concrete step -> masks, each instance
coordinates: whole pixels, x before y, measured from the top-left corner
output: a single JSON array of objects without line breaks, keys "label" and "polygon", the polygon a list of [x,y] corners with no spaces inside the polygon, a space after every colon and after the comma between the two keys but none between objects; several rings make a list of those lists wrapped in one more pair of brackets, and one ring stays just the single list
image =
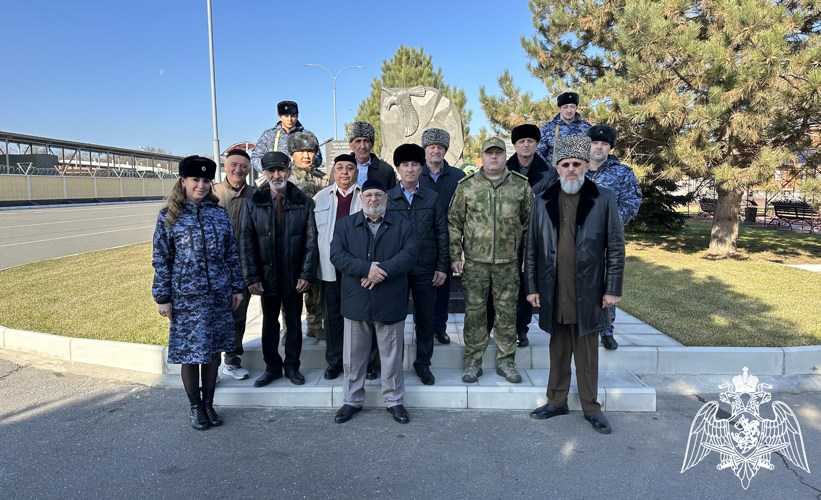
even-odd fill
[{"label": "concrete step", "polygon": [[[413,370],[405,370],[405,406],[412,408],[453,408],[530,410],[547,403],[545,394],[548,374],[547,369],[519,369],[524,379],[521,384],[511,384],[496,374],[495,369],[485,371],[478,383],[468,384],[461,381],[462,369],[433,368],[432,372],[436,378],[436,385],[424,387]],[[307,381],[303,386],[296,386],[284,377],[263,388],[253,388],[253,381],[262,374],[262,369],[250,369],[250,379],[237,381],[225,376],[216,389],[215,404],[223,406],[304,407],[323,408],[339,408],[342,404],[342,376],[334,380],[324,380],[321,369],[300,369]],[[600,370],[598,399],[604,411],[655,411],[656,392],[628,370]],[[365,407],[384,408],[380,380],[366,381]],[[574,373],[568,403],[571,410],[581,410]]]}]

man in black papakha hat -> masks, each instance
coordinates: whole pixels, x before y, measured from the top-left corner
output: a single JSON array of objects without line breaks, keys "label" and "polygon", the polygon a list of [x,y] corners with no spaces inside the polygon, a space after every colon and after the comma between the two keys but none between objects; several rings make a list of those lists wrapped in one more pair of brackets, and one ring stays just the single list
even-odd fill
[{"label": "man in black papakha hat", "polygon": [[558,96],[557,101],[559,112],[553,119],[545,124],[541,129],[541,137],[537,152],[547,163],[555,167],[555,163],[552,156],[553,147],[556,139],[567,136],[578,135],[584,135],[586,131],[590,128],[591,124],[584,120],[577,111],[579,103],[579,95],[574,92],[564,92]]}]

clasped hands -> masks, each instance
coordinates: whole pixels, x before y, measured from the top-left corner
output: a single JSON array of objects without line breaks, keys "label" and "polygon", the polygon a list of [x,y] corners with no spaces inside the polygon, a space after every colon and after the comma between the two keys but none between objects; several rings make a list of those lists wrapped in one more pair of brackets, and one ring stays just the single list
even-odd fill
[{"label": "clasped hands", "polygon": [[372,262],[369,271],[367,278],[361,278],[361,285],[371,290],[375,287],[375,285],[384,281],[387,277],[387,273],[382,269],[378,266],[379,262]]}]

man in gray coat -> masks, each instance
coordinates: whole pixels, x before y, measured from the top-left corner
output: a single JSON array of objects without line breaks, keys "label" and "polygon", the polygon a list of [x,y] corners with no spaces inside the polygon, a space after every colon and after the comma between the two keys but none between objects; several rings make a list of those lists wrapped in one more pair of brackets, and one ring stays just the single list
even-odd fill
[{"label": "man in gray coat", "polygon": [[598,186],[584,177],[590,156],[590,138],[586,136],[569,136],[556,139],[554,153],[561,182],[553,184],[535,199],[532,209],[524,261],[527,299],[534,307],[540,307],[539,326],[550,334],[550,369],[547,390],[547,404],[532,411],[531,418],[541,420],[568,413],[567,400],[571,382],[571,358],[575,359],[579,396],[585,417],[599,433],[610,434],[611,428],[597,400],[598,380],[598,336],[610,323],[609,306],[621,300],[625,254],[624,241],[615,195],[612,190]]}]

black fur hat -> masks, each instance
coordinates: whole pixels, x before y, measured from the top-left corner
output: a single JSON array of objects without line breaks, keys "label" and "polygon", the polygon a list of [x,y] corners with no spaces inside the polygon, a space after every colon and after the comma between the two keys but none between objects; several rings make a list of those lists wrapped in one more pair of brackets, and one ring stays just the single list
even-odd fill
[{"label": "black fur hat", "polygon": [[593,125],[586,133],[587,136],[591,138],[591,141],[598,141],[607,142],[611,145],[611,149],[616,147],[617,133],[616,129],[608,125]]},{"label": "black fur hat", "polygon": [[393,158],[394,166],[398,167],[402,162],[411,161],[415,161],[423,165],[425,164],[425,152],[423,148],[416,144],[402,144],[395,149]]},{"label": "black fur hat", "polygon": [[539,142],[541,137],[540,130],[536,125],[528,124],[524,124],[514,128],[511,132],[511,140],[514,145],[521,139],[525,138],[529,138],[533,139],[537,142]]},{"label": "black fur hat", "polygon": [[210,180],[214,180],[216,171],[216,164],[213,160],[195,155],[187,157],[180,161],[179,166],[179,177],[196,177],[205,178]]},{"label": "black fur hat", "polygon": [[560,109],[563,105],[570,104],[574,104],[578,106],[579,102],[579,95],[574,92],[564,92],[558,96],[557,100],[557,104]]}]

